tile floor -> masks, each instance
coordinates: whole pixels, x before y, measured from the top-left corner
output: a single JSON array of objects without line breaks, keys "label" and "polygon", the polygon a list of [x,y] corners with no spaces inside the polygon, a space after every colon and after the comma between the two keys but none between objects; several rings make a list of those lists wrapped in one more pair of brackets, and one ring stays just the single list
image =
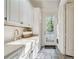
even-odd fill
[{"label": "tile floor", "polygon": [[65,56],[65,58],[64,57],[63,55],[60,55],[57,53],[55,48],[42,48],[39,52],[36,58],[36,59],[75,59],[72,57]]},{"label": "tile floor", "polygon": [[57,49],[54,49],[42,48],[40,52],[39,52],[37,57],[35,58],[38,59],[59,59],[59,57],[56,52],[55,50]]}]

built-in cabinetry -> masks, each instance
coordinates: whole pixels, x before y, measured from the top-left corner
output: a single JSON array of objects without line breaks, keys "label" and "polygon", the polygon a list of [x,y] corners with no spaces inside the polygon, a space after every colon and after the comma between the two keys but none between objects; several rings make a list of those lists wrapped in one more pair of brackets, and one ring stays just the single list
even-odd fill
[{"label": "built-in cabinetry", "polygon": [[71,1],[71,3],[67,3],[66,6],[66,55],[74,56],[74,5]]},{"label": "built-in cabinetry", "polygon": [[[4,49],[5,48],[5,50],[4,51],[6,52],[4,54],[5,56],[4,56],[4,59],[20,59],[20,56],[21,56],[22,52],[24,50],[24,46],[21,47],[21,45],[17,45],[15,46],[15,45],[5,45]],[[16,47],[15,49],[12,49],[13,48]],[[9,49],[11,49],[10,51]],[[9,50],[9,51],[8,50]]]},{"label": "built-in cabinetry", "polygon": [[18,23],[23,24],[27,26],[32,26],[33,22],[33,8],[30,2],[28,1],[30,0],[5,0],[5,17],[7,17],[7,21],[10,21]]},{"label": "built-in cabinetry", "polygon": [[19,15],[20,17],[19,11],[20,7],[19,6],[19,0],[7,0],[7,8],[8,6],[7,11],[8,20],[10,21],[19,22]]},{"label": "built-in cabinetry", "polygon": [[20,2],[20,10],[19,8],[20,12],[20,22],[24,22],[22,23],[28,26],[32,26],[33,24],[33,8],[30,2],[28,1],[30,0],[19,0]]},{"label": "built-in cabinetry", "polygon": [[[10,55],[7,57],[8,59],[9,57],[11,58],[11,57],[17,57],[17,59],[35,59],[37,57],[37,55],[40,49],[40,41],[38,36],[32,37],[31,38],[23,38],[24,39],[17,40],[12,42],[7,43],[7,45],[24,45],[25,46],[24,49],[20,51],[21,53],[19,53],[18,51],[20,50],[18,49],[18,51],[14,52],[14,54]],[[18,55],[20,55],[19,57]],[[21,51],[22,51],[22,52]],[[18,52],[18,53],[17,52]],[[6,58],[5,59],[6,59]]]},{"label": "built-in cabinetry", "polygon": [[35,44],[33,48],[35,48],[33,50],[33,54],[32,59],[35,59],[36,58],[38,53],[40,50],[40,42],[39,38],[37,38]]},{"label": "built-in cabinetry", "polygon": [[57,30],[57,34],[58,42],[57,46],[60,52],[64,55],[74,56],[74,4],[73,0],[69,0],[65,1],[61,1],[59,6],[58,15],[58,19]]}]

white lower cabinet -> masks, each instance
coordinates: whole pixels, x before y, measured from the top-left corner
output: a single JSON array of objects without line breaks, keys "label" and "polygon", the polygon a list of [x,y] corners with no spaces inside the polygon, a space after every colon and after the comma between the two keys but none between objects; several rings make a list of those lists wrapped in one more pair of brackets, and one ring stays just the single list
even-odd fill
[{"label": "white lower cabinet", "polygon": [[33,49],[29,55],[29,59],[33,59]]},{"label": "white lower cabinet", "polygon": [[33,51],[31,49],[30,54],[29,52],[25,59],[32,59]]},{"label": "white lower cabinet", "polygon": [[24,51],[25,48],[18,49],[17,51],[7,57],[4,58],[7,59],[35,59],[37,56],[38,52],[40,49],[40,45],[39,40],[35,40],[34,44],[29,51],[25,53],[25,49]]},{"label": "white lower cabinet", "polygon": [[31,59],[31,49],[25,53],[25,50],[23,51],[19,59]]},{"label": "white lower cabinet", "polygon": [[24,48],[21,48],[16,51],[5,57],[3,58],[6,59],[19,59],[20,55],[21,55],[22,51]]},{"label": "white lower cabinet", "polygon": [[31,59],[29,57],[29,53],[28,55],[26,55],[22,58],[25,59]]},{"label": "white lower cabinet", "polygon": [[32,50],[30,51],[26,54],[24,54],[24,56],[20,59],[33,59],[33,51]]},{"label": "white lower cabinet", "polygon": [[38,38],[35,43],[35,46],[33,52],[33,58],[31,59],[35,59],[36,58],[38,53],[40,49],[40,45],[39,40]]}]

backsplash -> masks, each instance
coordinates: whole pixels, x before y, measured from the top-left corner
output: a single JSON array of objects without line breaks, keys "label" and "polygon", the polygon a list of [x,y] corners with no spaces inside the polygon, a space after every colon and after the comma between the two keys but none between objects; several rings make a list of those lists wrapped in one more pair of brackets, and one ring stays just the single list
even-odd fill
[{"label": "backsplash", "polygon": [[16,29],[18,31],[17,36],[17,37],[22,35],[23,31],[24,28],[18,27],[6,26],[4,26],[4,43],[5,43],[15,40],[16,36],[15,35]]}]

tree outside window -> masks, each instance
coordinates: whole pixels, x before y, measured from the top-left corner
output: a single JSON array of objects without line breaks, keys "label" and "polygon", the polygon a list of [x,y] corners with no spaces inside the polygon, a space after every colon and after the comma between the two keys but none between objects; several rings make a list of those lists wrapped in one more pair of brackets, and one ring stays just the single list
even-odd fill
[{"label": "tree outside window", "polygon": [[54,30],[53,18],[52,16],[48,17],[47,18],[47,32],[53,32]]}]

